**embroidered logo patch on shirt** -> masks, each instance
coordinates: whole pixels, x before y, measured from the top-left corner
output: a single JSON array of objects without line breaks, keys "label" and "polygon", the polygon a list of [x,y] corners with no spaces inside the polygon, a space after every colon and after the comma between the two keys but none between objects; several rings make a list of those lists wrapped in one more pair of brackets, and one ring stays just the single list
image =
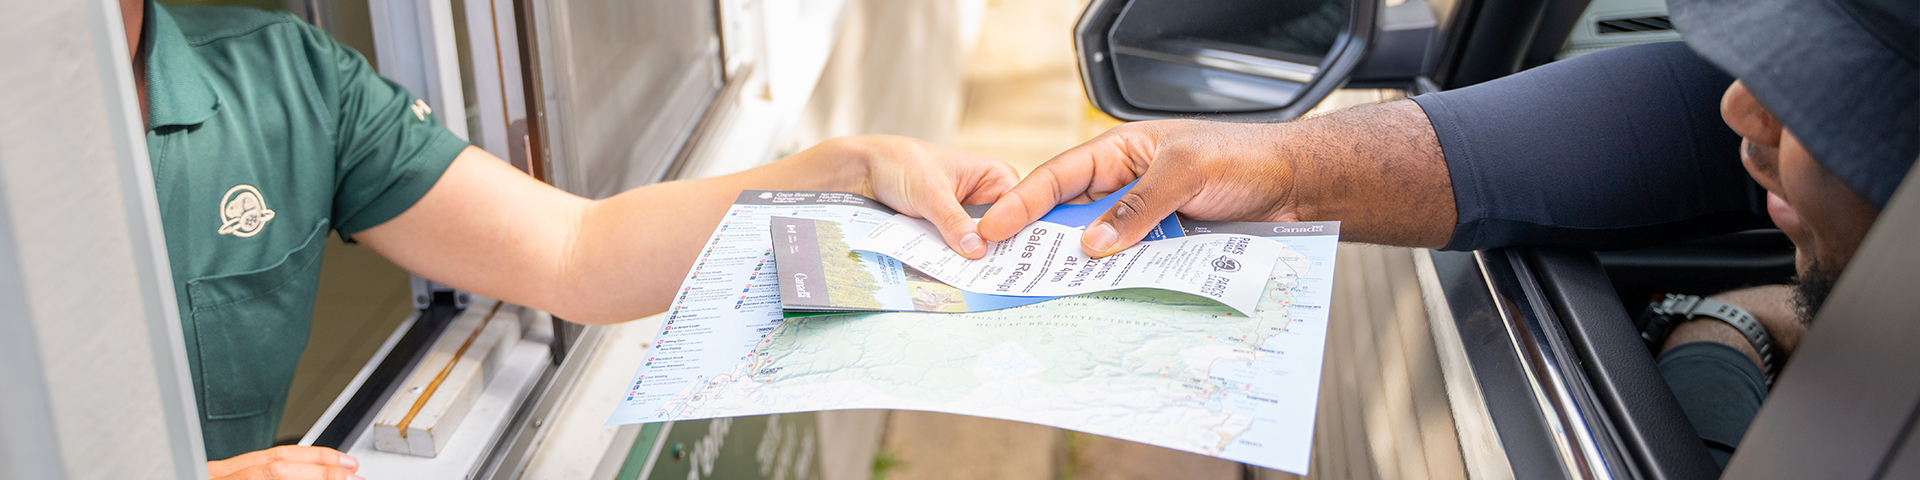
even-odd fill
[{"label": "embroidered logo patch on shirt", "polygon": [[431,114],[432,110],[424,101],[425,100],[416,99],[409,107],[418,120],[425,121],[427,115]]},{"label": "embroidered logo patch on shirt", "polygon": [[229,234],[244,238],[255,236],[262,230],[267,222],[274,218],[275,212],[267,208],[262,194],[254,186],[242,184],[233,187],[225,193],[220,204],[220,211],[222,222],[217,234],[224,235]]}]

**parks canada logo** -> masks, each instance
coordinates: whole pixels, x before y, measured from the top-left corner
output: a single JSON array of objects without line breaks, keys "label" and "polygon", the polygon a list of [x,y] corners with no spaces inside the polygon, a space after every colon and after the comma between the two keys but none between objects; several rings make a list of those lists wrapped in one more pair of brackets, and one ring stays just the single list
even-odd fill
[{"label": "parks canada logo", "polygon": [[255,236],[262,230],[267,222],[274,218],[275,212],[267,208],[260,192],[254,186],[242,184],[231,188],[224,196],[219,206],[222,222],[217,232],[221,235],[232,235],[243,238]]},{"label": "parks canada logo", "polygon": [[1213,260],[1212,265],[1217,272],[1237,272],[1240,268],[1240,262],[1227,256],[1223,255]]}]

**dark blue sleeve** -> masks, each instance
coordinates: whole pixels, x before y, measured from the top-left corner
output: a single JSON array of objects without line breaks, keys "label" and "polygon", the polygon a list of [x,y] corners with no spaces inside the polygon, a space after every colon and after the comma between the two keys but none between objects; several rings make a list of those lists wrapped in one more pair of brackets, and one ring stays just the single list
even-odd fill
[{"label": "dark blue sleeve", "polygon": [[1740,139],[1721,120],[1718,101],[1733,79],[1678,42],[1612,49],[1553,63],[1474,86],[1414,97],[1433,125],[1449,167],[1459,220],[1447,250],[1466,250],[1518,245],[1546,245],[1588,249],[1619,249],[1652,245],[1771,225],[1764,212],[1764,192],[1751,179],[1738,157]]}]

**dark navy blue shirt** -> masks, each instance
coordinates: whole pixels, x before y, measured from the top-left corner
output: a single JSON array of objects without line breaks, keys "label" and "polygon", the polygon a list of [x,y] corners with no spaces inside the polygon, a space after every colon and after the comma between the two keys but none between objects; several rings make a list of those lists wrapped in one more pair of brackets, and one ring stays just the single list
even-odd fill
[{"label": "dark navy blue shirt", "polygon": [[1447,250],[1466,250],[1518,245],[1546,245],[1588,249],[1633,248],[1748,229],[1771,227],[1764,210],[1764,191],[1755,184],[1738,159],[1740,139],[1721,121],[1719,101],[1733,79],[1678,42],[1612,49],[1549,64],[1478,85],[1413,97],[1430,118],[1448,163],[1459,219]]}]

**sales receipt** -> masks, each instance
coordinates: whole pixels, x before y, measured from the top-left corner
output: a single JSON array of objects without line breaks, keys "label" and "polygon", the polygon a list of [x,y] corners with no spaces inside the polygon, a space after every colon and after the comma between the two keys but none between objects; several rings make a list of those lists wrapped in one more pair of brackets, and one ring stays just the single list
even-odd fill
[{"label": "sales receipt", "polygon": [[1089,258],[1081,247],[1081,229],[1043,221],[1033,223],[1008,240],[988,244],[988,252],[979,260],[967,259],[947,247],[936,227],[927,220],[897,214],[871,229],[852,248],[886,255],[961,290],[998,295],[1055,297],[1118,289],[1149,288],[1182,292],[1217,301],[1247,316],[1253,313],[1265,289],[1270,269],[1285,249],[1277,243],[1253,236],[1234,234],[1210,234],[1143,242],[1104,258]]}]

